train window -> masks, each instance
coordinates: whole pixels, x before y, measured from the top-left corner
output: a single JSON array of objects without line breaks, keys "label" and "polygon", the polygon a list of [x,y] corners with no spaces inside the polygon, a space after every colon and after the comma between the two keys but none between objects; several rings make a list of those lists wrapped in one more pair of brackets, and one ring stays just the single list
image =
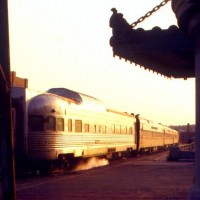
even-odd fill
[{"label": "train window", "polygon": [[157,130],[159,128],[152,126],[151,127],[152,129]]},{"label": "train window", "polygon": [[64,119],[62,118],[57,118],[57,131],[64,131]]},{"label": "train window", "polygon": [[82,132],[82,120],[75,120],[75,132]]},{"label": "train window", "polygon": [[115,134],[115,125],[113,125],[112,128],[112,133]]},{"label": "train window", "polygon": [[85,124],[84,127],[85,132],[89,132],[89,124]]},{"label": "train window", "polygon": [[127,127],[125,126],[121,126],[121,133],[123,134],[127,134]]},{"label": "train window", "polygon": [[107,131],[107,127],[105,126],[103,126],[103,133],[106,133]]},{"label": "train window", "polygon": [[43,131],[44,129],[44,120],[42,116],[38,115],[30,115],[28,118],[28,127],[29,131]]},{"label": "train window", "polygon": [[72,119],[68,119],[68,132],[72,132]]},{"label": "train window", "polygon": [[121,126],[119,125],[115,125],[115,132],[116,134],[120,134],[121,132]]},{"label": "train window", "polygon": [[94,125],[94,130],[95,134],[97,131],[97,127],[98,126]]},{"label": "train window", "polygon": [[131,127],[129,127],[129,134],[133,134],[133,128]]},{"label": "train window", "polygon": [[104,126],[106,125],[102,126],[102,129],[103,133],[106,133],[106,126]]},{"label": "train window", "polygon": [[113,131],[112,126],[106,126],[106,133],[113,134]]},{"label": "train window", "polygon": [[45,120],[45,126],[46,130],[55,131],[56,129],[56,120],[54,116],[48,116]]},{"label": "train window", "polygon": [[101,125],[98,125],[98,132],[101,133]]}]

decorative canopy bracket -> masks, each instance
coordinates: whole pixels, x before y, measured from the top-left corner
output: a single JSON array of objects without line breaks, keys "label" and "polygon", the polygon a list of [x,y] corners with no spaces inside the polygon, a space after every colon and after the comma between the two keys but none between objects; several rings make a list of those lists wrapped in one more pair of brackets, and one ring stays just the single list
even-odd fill
[{"label": "decorative canopy bracket", "polygon": [[171,26],[167,29],[163,30],[159,27],[155,27],[151,30],[145,30],[141,28],[136,29],[132,29],[131,25],[128,24],[121,13],[117,13],[116,9],[115,9],[110,19],[110,26],[112,29],[113,36],[110,39],[110,44],[113,49],[113,54],[143,67],[161,74],[170,78],[190,78],[194,77],[195,73],[194,66],[194,41],[190,38],[188,34],[181,30],[176,26]]}]

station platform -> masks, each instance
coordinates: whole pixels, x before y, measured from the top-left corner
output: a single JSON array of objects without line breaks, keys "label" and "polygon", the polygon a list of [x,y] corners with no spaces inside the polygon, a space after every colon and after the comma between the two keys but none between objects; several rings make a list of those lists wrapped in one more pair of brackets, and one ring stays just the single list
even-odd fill
[{"label": "station platform", "polygon": [[[21,180],[17,180],[16,187],[17,188],[16,193],[17,200],[61,200],[104,200],[116,199],[125,200],[147,200],[155,199],[176,200],[184,200],[188,199],[189,191],[192,186],[194,177],[194,162],[170,162],[166,160],[168,153],[159,153],[159,154],[148,156],[113,162],[105,166],[83,171],[77,171],[62,175],[52,175],[47,177],[29,178]],[[1,194],[0,199],[3,198]]]}]

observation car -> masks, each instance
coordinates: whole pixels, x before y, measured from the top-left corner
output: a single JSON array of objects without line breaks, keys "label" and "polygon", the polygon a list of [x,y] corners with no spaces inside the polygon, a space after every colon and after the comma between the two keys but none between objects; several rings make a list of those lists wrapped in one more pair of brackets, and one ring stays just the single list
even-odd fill
[{"label": "observation car", "polygon": [[41,94],[35,97],[29,102],[28,109],[28,158],[32,160],[53,160],[58,159],[66,160],[72,157],[88,157],[105,155],[130,150],[132,151],[136,149],[135,134],[135,118],[131,115],[110,110],[107,110],[101,101],[93,97],[61,88],[49,90],[47,94]]}]

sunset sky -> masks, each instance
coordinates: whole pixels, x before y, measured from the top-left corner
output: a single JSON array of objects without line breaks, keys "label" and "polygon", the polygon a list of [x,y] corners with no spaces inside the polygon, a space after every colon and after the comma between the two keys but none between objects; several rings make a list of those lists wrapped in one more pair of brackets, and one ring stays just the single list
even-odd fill
[{"label": "sunset sky", "polygon": [[[109,25],[109,19],[112,13],[110,8],[115,7],[119,12],[123,13],[125,19],[130,23],[135,21],[161,2],[161,0],[77,0],[70,1],[65,0],[8,0],[9,4],[10,46],[11,70],[16,71],[17,76],[29,79],[29,88],[36,90],[43,91],[53,87],[63,87],[90,95],[100,99],[105,103],[106,107],[120,111],[134,113],[157,122],[169,125],[175,125],[191,123],[195,124],[195,79],[170,79],[136,66],[118,58],[113,56],[112,49],[109,44],[109,40],[112,35],[112,31]],[[171,2],[170,2],[135,28],[141,27],[147,30],[157,26],[166,29],[171,25],[176,24],[176,19],[171,8]]]}]

